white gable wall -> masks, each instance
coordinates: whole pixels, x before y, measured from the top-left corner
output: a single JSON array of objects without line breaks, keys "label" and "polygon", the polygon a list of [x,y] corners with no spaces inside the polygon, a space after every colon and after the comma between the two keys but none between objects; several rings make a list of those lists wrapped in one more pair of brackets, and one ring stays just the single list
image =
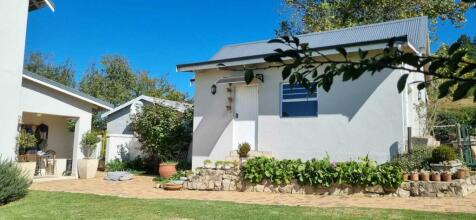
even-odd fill
[{"label": "white gable wall", "polygon": [[[332,160],[340,160],[357,159],[368,154],[371,158],[381,162],[389,161],[390,156],[402,150],[406,142],[407,110],[405,93],[399,94],[397,90],[397,82],[403,71],[398,70],[386,70],[371,77],[369,73],[352,82],[343,82],[339,79],[335,80],[331,90],[328,94],[319,88],[318,95],[319,117],[285,118],[280,118],[280,95],[281,71],[277,69],[255,71],[264,74],[264,83],[259,85],[259,107],[257,145],[259,151],[271,151],[276,158],[297,158],[308,159],[316,157],[321,158],[328,154]],[[201,166],[204,159],[223,160],[231,151],[233,138],[232,113],[225,110],[227,94],[225,90],[227,85],[217,85],[217,94],[211,95],[210,88],[217,80],[227,76],[239,76],[244,73],[219,70],[197,71],[195,79],[195,93],[193,153],[193,167]]]}]

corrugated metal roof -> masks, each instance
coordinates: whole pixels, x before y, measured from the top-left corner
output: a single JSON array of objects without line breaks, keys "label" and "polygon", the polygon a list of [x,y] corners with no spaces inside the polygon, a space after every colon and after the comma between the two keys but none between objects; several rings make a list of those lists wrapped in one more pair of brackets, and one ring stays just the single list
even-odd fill
[{"label": "corrugated metal roof", "polygon": [[97,98],[93,97],[82,92],[78,90],[64,85],[55,81],[51,80],[39,75],[26,70],[24,70],[23,73],[24,76],[27,76],[47,84],[53,87],[55,87],[59,89],[64,90],[70,93],[72,93],[85,99],[90,101],[90,102],[95,104],[101,107],[108,107],[105,109],[109,110],[115,107],[111,104],[107,102]]},{"label": "corrugated metal roof", "polygon": [[[406,19],[373,24],[353,27],[336,30],[320,32],[316,32],[297,36],[302,43],[308,43],[310,48],[325,48],[342,45],[349,45],[367,42],[386,40],[396,37],[406,37],[409,43],[417,50],[421,53],[425,52],[427,46],[428,32],[428,18],[425,16]],[[268,40],[259,41],[239,44],[225,45],[209,60],[202,63],[211,63],[214,61],[244,59],[251,57],[255,58],[273,53],[276,48],[288,49],[283,45],[274,43],[272,44],[267,43]],[[193,65],[191,64],[182,64],[178,66]]]}]

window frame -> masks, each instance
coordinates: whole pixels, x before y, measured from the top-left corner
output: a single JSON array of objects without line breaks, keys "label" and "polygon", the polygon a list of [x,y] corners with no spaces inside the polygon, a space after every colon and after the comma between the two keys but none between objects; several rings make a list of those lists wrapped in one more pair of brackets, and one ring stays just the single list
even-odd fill
[{"label": "window frame", "polygon": [[[279,104],[280,108],[279,109],[279,114],[280,118],[284,119],[289,118],[315,118],[319,116],[319,111],[318,107],[319,105],[318,92],[316,89],[316,95],[315,99],[316,103],[316,115],[300,116],[283,116],[283,107],[284,95],[283,91],[284,89],[284,85],[290,85],[290,83],[285,82],[281,82],[279,86]],[[291,102],[293,101],[289,101],[287,102]],[[312,99],[314,99],[313,97]]]}]

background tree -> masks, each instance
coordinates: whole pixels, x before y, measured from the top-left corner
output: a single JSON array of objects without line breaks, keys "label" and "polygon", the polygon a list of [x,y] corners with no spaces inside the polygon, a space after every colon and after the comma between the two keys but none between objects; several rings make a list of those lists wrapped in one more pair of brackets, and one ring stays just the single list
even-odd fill
[{"label": "background tree", "polygon": [[51,56],[46,55],[39,52],[34,52],[27,55],[25,62],[24,68],[29,71],[45,77],[52,80],[60,83],[67,86],[74,87],[75,85],[75,78],[74,80],[75,73],[72,67],[72,63],[68,60],[62,63],[56,64],[51,60]]},{"label": "background tree", "polygon": [[443,0],[401,0],[397,1],[393,0],[284,0],[284,2],[293,12],[291,18],[283,22],[277,32],[279,36],[285,35],[289,30],[293,30],[293,34],[324,31],[355,26],[388,21],[420,16],[428,16],[432,23],[436,24],[439,19],[444,20],[450,20],[454,25],[458,26],[465,22],[465,18],[464,14],[470,6],[465,1]]}]

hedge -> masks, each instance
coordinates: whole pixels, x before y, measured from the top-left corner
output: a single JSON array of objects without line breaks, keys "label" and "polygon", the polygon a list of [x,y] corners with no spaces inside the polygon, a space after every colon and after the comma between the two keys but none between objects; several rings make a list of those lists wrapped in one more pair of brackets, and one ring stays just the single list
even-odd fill
[{"label": "hedge", "polygon": [[400,167],[389,164],[385,164],[379,165],[374,161],[369,160],[367,156],[358,161],[338,162],[333,164],[328,157],[321,160],[317,159],[313,159],[308,161],[294,160],[277,160],[273,158],[257,157],[246,161],[242,168],[242,175],[245,180],[254,183],[259,183],[266,179],[276,184],[288,184],[295,178],[300,184],[314,186],[329,187],[335,184],[347,184],[355,186],[372,186],[379,185],[391,188],[398,188],[401,184],[403,180],[403,172]]}]

